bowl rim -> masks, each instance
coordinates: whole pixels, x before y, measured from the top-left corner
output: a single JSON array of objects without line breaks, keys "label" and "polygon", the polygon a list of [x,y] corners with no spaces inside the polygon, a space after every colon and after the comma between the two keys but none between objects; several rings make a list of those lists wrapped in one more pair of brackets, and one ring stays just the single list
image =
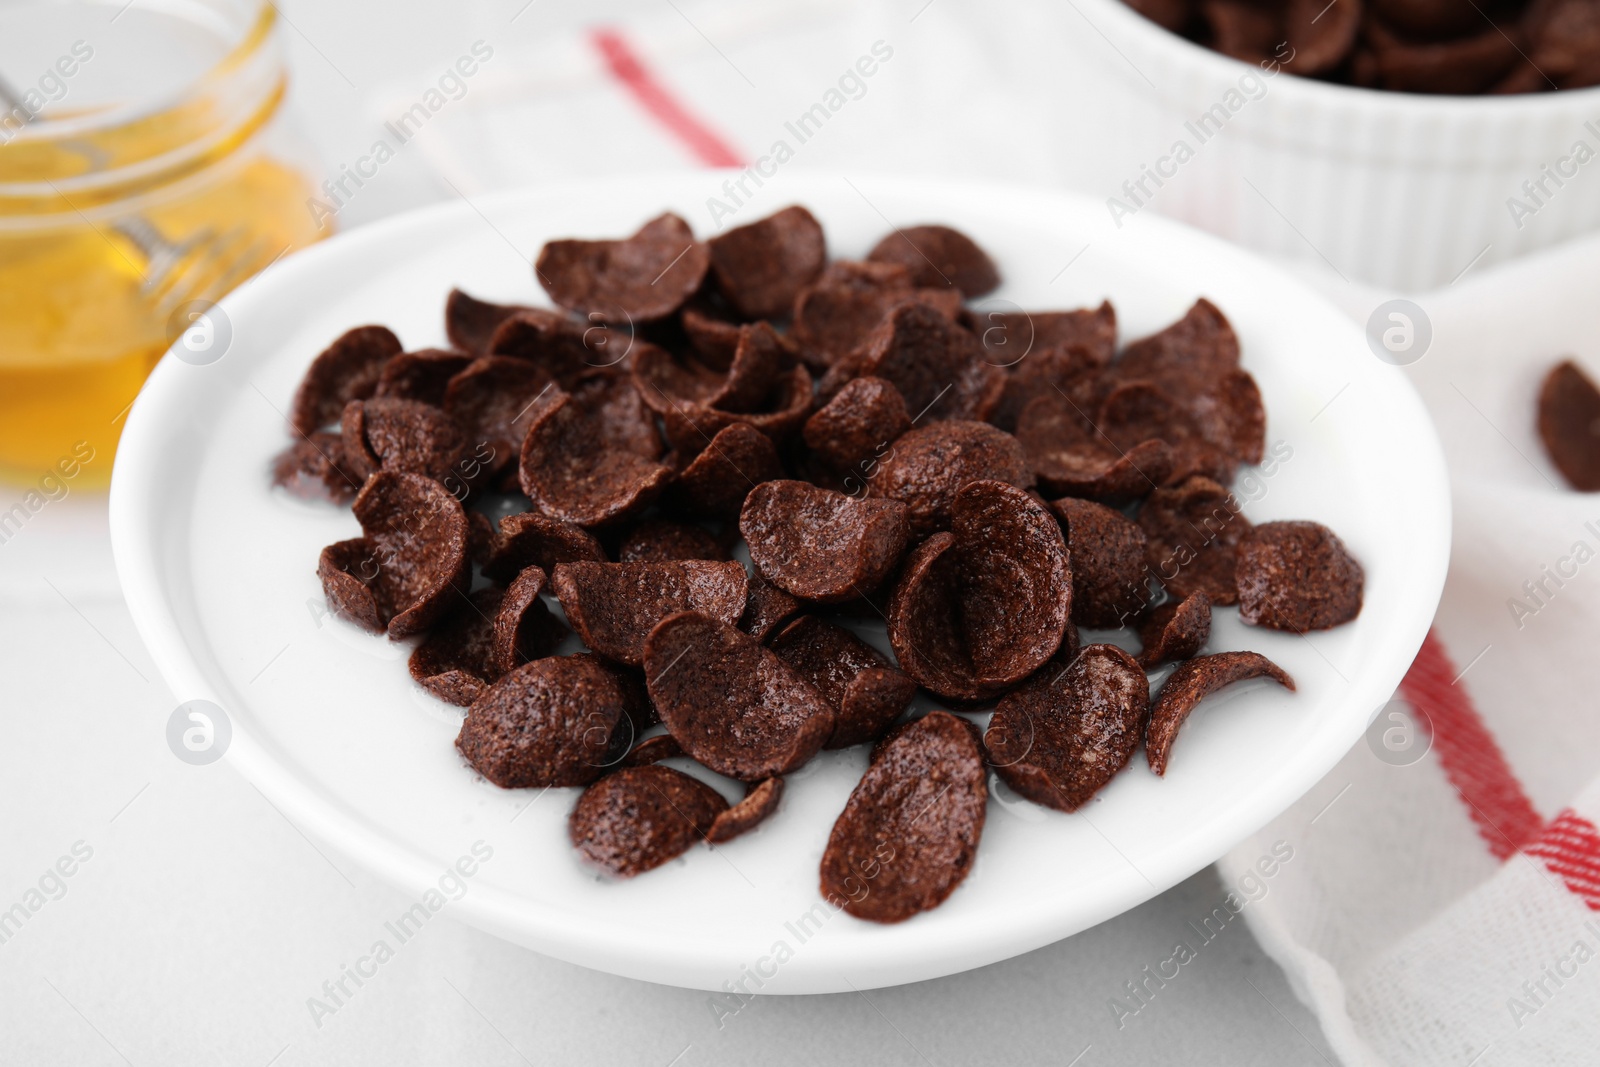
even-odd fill
[{"label": "bowl rim", "polygon": [[[1501,119],[1563,111],[1588,112],[1600,94],[1600,86],[1535,93],[1458,95],[1409,93],[1333,83],[1280,71],[1271,75],[1274,85],[1285,84],[1279,77],[1287,73],[1288,92],[1302,94],[1306,100],[1328,108],[1340,107],[1361,112],[1362,121],[1390,117],[1395,109],[1410,109],[1412,117],[1467,122],[1486,118]],[[1087,7],[1112,20],[1120,31],[1139,37],[1175,63],[1183,63],[1218,82],[1235,83],[1244,71],[1260,71],[1260,67],[1209,49],[1165,28],[1142,15],[1121,0],[1067,0],[1070,5],[1102,36],[1107,35],[1085,11]],[[1147,76],[1106,37],[1111,46],[1143,80]]]}]

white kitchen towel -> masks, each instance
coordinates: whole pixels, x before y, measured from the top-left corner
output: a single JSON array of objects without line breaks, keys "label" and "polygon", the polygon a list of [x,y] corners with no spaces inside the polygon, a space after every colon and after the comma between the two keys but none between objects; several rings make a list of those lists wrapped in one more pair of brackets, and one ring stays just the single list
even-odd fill
[{"label": "white kitchen towel", "polygon": [[[1600,674],[1600,498],[1569,491],[1548,463],[1532,428],[1538,379],[1557,357],[1571,354],[1600,371],[1600,309],[1589,292],[1600,269],[1600,241],[1592,240],[1460,280],[1448,290],[1414,297],[1432,337],[1410,369],[1444,437],[1455,492],[1455,538],[1447,587],[1432,635],[1395,701],[1378,710],[1367,739],[1296,806],[1220,862],[1225,881],[1236,886],[1277,840],[1304,842],[1246,914],[1252,930],[1285,970],[1346,1064],[1600,1063]],[[1009,4],[1002,19],[964,0],[865,3],[675,4],[654,18],[542,42],[505,46],[488,77],[417,136],[439,173],[463,196],[540,180],[685,167],[750,164],[788,143],[796,166],[1017,178],[1092,190],[1097,146],[1058,125],[1064,99],[1092,109],[1098,87],[1087,73],[1049,64],[1049,36],[1065,25],[1051,5]],[[1313,277],[1362,322],[1390,295],[1357,289],[1330,275]],[[1407,478],[1407,456],[1396,456],[1373,478]],[[384,118],[407,102],[403,89],[374,104]],[[819,104],[827,113],[799,136],[793,124]]]}]

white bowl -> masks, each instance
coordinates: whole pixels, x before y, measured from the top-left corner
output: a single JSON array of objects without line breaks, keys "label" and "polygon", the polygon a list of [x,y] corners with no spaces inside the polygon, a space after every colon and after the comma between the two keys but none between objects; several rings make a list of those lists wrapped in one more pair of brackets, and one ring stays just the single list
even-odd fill
[{"label": "white bowl", "polygon": [[[1600,88],[1508,96],[1434,96],[1362,89],[1284,74],[1266,75],[1259,67],[1221,55],[1167,31],[1117,0],[1074,0],[1056,15],[1069,62],[1093,64],[1115,87],[1089,102],[1071,101],[1073,120],[1108,167],[1098,177],[1108,193],[1135,207],[1121,189],[1185,140],[1195,152],[1160,189],[1147,179],[1153,209],[1269,254],[1320,259],[1351,280],[1416,292],[1450,283],[1464,271],[1557,243],[1600,226],[1600,198],[1595,191],[1600,159],[1579,167],[1561,189],[1548,180],[1537,204],[1521,186],[1569,154],[1579,139],[1600,152]],[[1204,130],[1206,141],[1188,127],[1216,105],[1243,102]],[[1536,209],[1515,219],[1507,203],[1513,197]]]},{"label": "white bowl", "polygon": [[[696,172],[533,191],[434,208],[361,229],[294,256],[223,302],[232,347],[206,367],[166,357],[130,413],[110,498],[114,545],[127,600],[144,640],[179,700],[206,699],[224,708],[234,728],[227,758],[306,831],[421,897],[478,840],[494,852],[445,908],[462,919],[562,959],[638,978],[716,990],[759,965],[764,993],[839,991],[926,979],[1003,959],[1055,941],[1133,906],[1195,872],[1292,803],[1350,749],[1404,674],[1430,622],[1444,579],[1450,541],[1444,461],[1424,408],[1400,372],[1372,357],[1358,328],[1324,300],[1248,253],[1154,216],[1114,229],[1099,202],[1062,194],[989,186],[785,173],[769,181],[748,217],[801,201],[823,219],[834,255],[861,256],[889,225],[936,219],[962,227],[993,252],[1007,279],[997,296],[1034,309],[1114,302],[1129,337],[1164,326],[1204,293],[1231,315],[1269,409],[1268,438],[1293,450],[1270,476],[1246,470],[1239,485],[1252,518],[1314,517],[1335,527],[1367,568],[1366,608],[1355,623],[1307,638],[1243,628],[1233,610],[1219,611],[1212,648],[1254,648],[1279,661],[1300,683],[1299,693],[1247,686],[1202,708],[1185,728],[1166,779],[1154,778],[1139,758],[1082,814],[1048,812],[998,788],[973,874],[941,908],[888,928],[829,913],[818,897],[818,863],[830,828],[866,763],[864,750],[825,754],[793,777],[778,815],[752,834],[717,849],[704,847],[628,883],[607,882],[580,864],[565,835],[575,790],[501,790],[474,776],[451,747],[461,712],[429,698],[407,677],[402,648],[327,616],[314,567],[320,547],[358,532],[348,510],[303,504],[269,488],[268,461],[288,441],[282,414],[311,356],[351,324],[388,322],[411,348],[442,343],[442,298],[453,284],[490,299],[539,300],[527,260],[550,236],[623,234],[666,207],[706,228],[705,205],[726,175]],[[779,941],[794,954],[774,968]]]}]

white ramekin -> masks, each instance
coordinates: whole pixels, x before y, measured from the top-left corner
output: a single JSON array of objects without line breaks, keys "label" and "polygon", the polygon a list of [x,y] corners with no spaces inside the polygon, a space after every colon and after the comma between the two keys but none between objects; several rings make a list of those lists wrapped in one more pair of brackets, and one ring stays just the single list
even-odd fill
[{"label": "white ramekin", "polygon": [[[1099,179],[1126,208],[1159,211],[1268,254],[1319,258],[1349,279],[1405,291],[1448,285],[1468,269],[1511,258],[1600,227],[1600,88],[1513,96],[1438,97],[1360,89],[1262,70],[1195,45],[1143,18],[1118,0],[1068,0],[1060,12],[1068,61],[1097,65],[1113,89],[1074,109],[1075,123],[1092,128],[1094,147],[1105,155]],[[1203,144],[1191,127],[1205,111],[1242,100]],[[1149,198],[1132,185],[1139,204],[1121,188],[1159,165],[1172,176],[1144,181]],[[1181,165],[1170,153],[1180,139],[1195,150]],[[1581,141],[1595,157],[1579,165],[1572,153]],[[1260,98],[1238,90],[1258,78]]]}]

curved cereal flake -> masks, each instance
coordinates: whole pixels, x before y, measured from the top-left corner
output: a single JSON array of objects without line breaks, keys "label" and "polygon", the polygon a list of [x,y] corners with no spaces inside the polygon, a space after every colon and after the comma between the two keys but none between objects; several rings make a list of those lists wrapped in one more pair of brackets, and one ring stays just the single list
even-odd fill
[{"label": "curved cereal flake", "polygon": [[881,923],[899,922],[938,906],[961,884],[972,868],[985,823],[987,792],[982,752],[966,722],[945,712],[934,711],[900,732],[869,766],[834,825],[820,865],[820,888],[825,899],[858,918]]},{"label": "curved cereal flake", "polygon": [[1155,575],[1173,596],[1182,599],[1195,592],[1204,592],[1214,605],[1231,605],[1239,602],[1235,573],[1238,544],[1253,529],[1238,500],[1220,484],[1208,478],[1193,476],[1174,488],[1164,488],[1151,493],[1138,512],[1137,521],[1148,537],[1147,560]]},{"label": "curved cereal flake", "polygon": [[1220,444],[1207,438],[1194,411],[1209,404],[1215,407],[1213,398],[1204,393],[1192,393],[1187,404],[1180,404],[1165,389],[1153,382],[1137,380],[1119,386],[1108,395],[1101,408],[1097,425],[1113,448],[1124,451],[1153,438],[1165,442],[1172,451],[1172,471],[1168,478],[1175,483],[1197,473],[1225,483],[1231,481],[1236,461],[1228,449],[1234,442],[1229,439]]},{"label": "curved cereal flake", "polygon": [[942,225],[920,225],[896,230],[879,241],[868,255],[868,261],[896,263],[912,271],[912,284],[924,287],[953,287],[969,298],[982,295],[996,288],[1001,280],[992,259],[970,238],[953,228]]},{"label": "curved cereal flake", "polygon": [[419,474],[466,493],[461,474],[463,461],[472,453],[457,423],[445,412],[428,404],[388,398],[373,398],[363,401],[352,401],[341,416],[341,440],[344,453],[359,468]]},{"label": "curved cereal flake", "polygon": [[562,313],[541,309],[528,309],[506,318],[490,339],[485,355],[522,359],[539,367],[565,387],[586,375],[607,370],[622,371],[636,350],[651,347],[634,339],[631,331],[611,329],[593,320],[587,327]]},{"label": "curved cereal flake", "polygon": [[832,750],[877,740],[909,706],[917,685],[909,676],[894,668],[888,658],[847,630],[812,616],[804,616],[787,625],[772,641],[770,647],[833,706],[837,717],[834,730],[824,747]]},{"label": "curved cereal flake", "polygon": [[1572,487],[1582,492],[1600,492],[1600,390],[1575,362],[1567,360],[1552,368],[1542,383],[1538,400],[1538,431],[1546,451],[1555,467]]},{"label": "curved cereal flake", "polygon": [[903,398],[895,387],[884,379],[869,376],[853,379],[807,420],[801,432],[806,445],[827,464],[839,472],[847,472],[860,483],[875,470],[877,462],[888,453],[892,443],[912,428],[911,418]]},{"label": "curved cereal flake", "polygon": [[958,489],[975,480],[999,480],[1024,489],[1034,484],[1022,446],[1014,437],[985,423],[951,419],[910,431],[896,440],[867,483],[868,496],[897,500],[909,506],[913,540],[949,527],[951,506]]},{"label": "curved cereal flake", "polygon": [[1333,10],[1319,9],[1314,0],[1289,0],[1284,9],[1284,21],[1281,34],[1274,43],[1283,41],[1293,50],[1291,60],[1283,65],[1285,70],[1304,76],[1326,74],[1343,63],[1357,45],[1364,6],[1358,3],[1337,4]]},{"label": "curved cereal flake", "polygon": [[453,289],[447,299],[445,309],[445,324],[447,337],[454,348],[471,356],[480,356],[487,353],[490,341],[497,329],[509,318],[520,313],[540,314],[539,309],[518,305],[503,305],[480,300],[459,289]]},{"label": "curved cereal flake", "polygon": [[935,694],[950,700],[971,701],[986,699],[1023,680],[1058,651],[1071,623],[1072,587],[1065,543],[1054,517],[1024,492],[1000,481],[970,482],[957,496],[953,511],[953,533],[934,535],[917,548],[907,560],[890,600],[888,635],[901,669]]},{"label": "curved cereal flake", "polygon": [[618,550],[617,561],[622,563],[637,562],[661,562],[677,560],[701,560],[724,561],[729,558],[727,547],[705,527],[656,518],[646,520],[630,534]]},{"label": "curved cereal flake", "polygon": [[1138,525],[1118,512],[1101,504],[1065,497],[1050,504],[1063,527],[1070,561],[1073,588],[1072,621],[1088,628],[1120,628],[1142,613],[1149,600],[1148,585],[1150,573],[1146,560],[1147,538]]},{"label": "curved cereal flake", "polygon": [[783,792],[784,780],[780,777],[773,777],[751,786],[743,799],[717,816],[706,836],[708,843],[721,844],[732,840],[748,832],[775,813]]},{"label": "curved cereal flake", "polygon": [[635,384],[645,403],[660,415],[679,405],[714,407],[729,412],[746,413],[756,411],[770,396],[784,368],[785,356],[777,335],[766,322],[740,327],[734,356],[726,371],[717,371],[705,365],[676,357],[655,346],[647,346],[635,356],[632,365]]},{"label": "curved cereal flake", "polygon": [[757,485],[784,476],[776,447],[767,435],[746,423],[736,422],[721,429],[711,440],[677,475],[668,492],[668,501],[674,507],[690,515],[736,520],[747,494]]},{"label": "curved cereal flake", "polygon": [[725,371],[731,366],[741,337],[740,324],[721,319],[699,307],[689,305],[684,307],[680,317],[680,323],[695,355],[701,363],[714,370]]},{"label": "curved cereal flake", "polygon": [[687,222],[670,212],[651,220],[632,236],[618,240],[559,240],[546,243],[537,257],[534,273],[556,304],[584,314],[594,313],[613,323],[645,323],[663,319],[675,312],[699,289],[710,264],[709,247],[696,241]]},{"label": "curved cereal flake", "polygon": [[325,549],[318,569],[334,609],[372,630],[385,630],[393,639],[421,632],[438,620],[467,589],[471,573],[468,552],[469,525],[460,503],[438,483],[419,475],[384,471],[370,478],[352,506],[364,537]]},{"label": "curved cereal flake", "polygon": [[745,319],[778,319],[788,314],[800,290],[818,277],[826,264],[826,244],[822,227],[806,208],[793,205],[763,219],[733,229],[709,241],[711,271],[724,298]]},{"label": "curved cereal flake", "polygon": [[659,496],[671,478],[672,470],[635,452],[613,447],[602,422],[583,410],[569,394],[561,394],[534,416],[522,445],[519,464],[520,484],[535,505],[552,517],[584,527],[599,527],[621,523],[649,506]]},{"label": "curved cereal flake", "polygon": [[640,741],[630,749],[620,762],[620,767],[630,767],[647,766],[667,759],[680,757],[684,755],[682,748],[670,734],[662,734]]},{"label": "curved cereal flake", "polygon": [[961,312],[961,295],[950,289],[913,289],[908,271],[897,265],[838,262],[831,264],[815,284],[801,291],[795,301],[791,335],[804,360],[818,369],[838,364],[864,346],[892,309],[906,302],[924,303],[953,321]]},{"label": "curved cereal flake", "polygon": [[1205,594],[1196,592],[1181,600],[1173,600],[1153,608],[1138,626],[1143,650],[1138,658],[1140,665],[1150,669],[1165,661],[1179,661],[1195,656],[1204,645],[1209,637],[1211,617],[1211,602]]},{"label": "curved cereal flake", "polygon": [[391,331],[381,326],[363,326],[347,331],[314,359],[297,389],[291,408],[291,426],[302,435],[308,435],[334,422],[349,401],[370,397],[375,389],[387,362],[402,351],[402,344]]},{"label": "curved cereal flake", "polygon": [[[1055,401],[1072,411],[1080,425],[1087,426],[1088,420],[1082,413],[1095,410],[1094,394],[1098,387],[1102,365],[1093,351],[1082,343],[1041,348],[1023,355],[1019,353],[1015,364],[1005,365],[1006,373],[1001,400],[987,420],[1008,432],[1017,432],[1024,409],[1041,398]],[[992,351],[989,357],[993,362],[995,357]]]},{"label": "curved cereal flake", "polygon": [[1173,457],[1169,446],[1161,440],[1147,440],[1119,453],[1106,436],[1085,428],[1078,411],[1059,397],[1043,396],[1029,403],[1019,417],[1016,435],[1022,445],[1040,489],[1052,496],[1074,496],[1118,507],[1139,500],[1167,482],[1172,472]]},{"label": "curved cereal flake", "polygon": [[570,624],[587,646],[611,660],[638,667],[644,661],[646,638],[661,619],[681,611],[697,611],[731,627],[746,609],[747,575],[741,562],[675,561],[643,563],[600,563],[578,562],[556,565],[551,583]]},{"label": "curved cereal flake", "polygon": [[1113,366],[1114,373],[1123,380],[1143,379],[1163,383],[1186,381],[1203,388],[1239,366],[1240,348],[1237,336],[1225,316],[1208,300],[1202,298],[1195,303],[1180,320],[1157,333],[1129,343]]},{"label": "curved cereal flake", "polygon": [[345,505],[355,497],[363,480],[344,456],[341,435],[324,431],[317,431],[295,441],[273,460],[273,484],[282,486],[293,495],[308,499],[318,499]]},{"label": "curved cereal flake", "polygon": [[1198,7],[1208,27],[1214,49],[1235,59],[1254,64],[1273,60],[1273,49],[1284,39],[1281,12],[1278,8],[1258,7],[1243,0],[1200,0]]},{"label": "curved cereal flake", "polygon": [[1289,675],[1265,657],[1253,652],[1227,652],[1194,658],[1179,664],[1163,685],[1151,710],[1145,737],[1146,754],[1150,769],[1159,776],[1164,775],[1176,735],[1194,707],[1207,695],[1234,682],[1267,676],[1292,692],[1296,685]]},{"label": "curved cereal flake", "polygon": [[985,733],[985,746],[996,773],[1019,794],[1039,804],[1070,813],[1083,805],[1128,763],[1139,743],[1149,709],[1148,681],[1142,669],[1126,652],[1108,643],[1087,646],[1070,664],[1057,660],[1022,687],[1001,700]]},{"label": "curved cereal flake", "polygon": [[981,307],[963,312],[963,322],[980,340],[993,364],[1021,369],[1023,353],[1031,354],[1081,345],[1095,364],[1103,368],[1112,361],[1116,351],[1117,323],[1115,311],[1108,300],[1097,307],[1065,311],[1005,311]]},{"label": "curved cereal flake", "polygon": [[629,878],[655,868],[684,853],[698,841],[707,837],[718,816],[728,809],[727,802],[711,787],[670,767],[648,766],[622,769],[591,785],[580,797],[569,819],[569,837],[582,856],[589,862],[617,877]]},{"label": "curved cereal flake", "polygon": [[780,376],[771,400],[770,410],[753,413],[725,411],[719,408],[675,402],[667,406],[663,414],[667,437],[672,446],[687,455],[697,455],[721,432],[731,425],[745,424],[765,434],[779,445],[799,431],[809,415],[813,400],[813,386],[811,376],[804,366],[796,365]]},{"label": "curved cereal flake", "polygon": [[903,555],[909,539],[908,508],[899,501],[851,497],[800,481],[780,480],[761,483],[747,496],[740,516],[740,529],[749,545],[752,562],[768,580],[801,599],[824,603],[838,603],[868,595],[884,581]]},{"label": "curved cereal flake", "polygon": [[472,446],[483,446],[493,452],[492,468],[498,472],[515,463],[530,423],[561,393],[547,372],[533,362],[502,356],[486,356],[474,361],[447,384],[442,409],[455,420]]},{"label": "curved cereal flake", "polygon": [[750,635],[757,641],[764,642],[783,624],[800,612],[803,606],[802,602],[763,577],[758,569],[750,573],[746,607],[737,625],[744,632]]},{"label": "curved cereal flake", "polygon": [[446,389],[451,378],[466,368],[474,358],[464,352],[435,349],[425,349],[414,352],[404,352],[392,357],[385,365],[372,396],[414,401],[443,408]]},{"label": "curved cereal flake", "polygon": [[668,730],[690,756],[711,770],[744,781],[756,781],[796,770],[819,751],[834,729],[835,713],[822,696],[771,651],[746,634],[709,616],[690,611],[669,616],[656,625],[645,644],[644,663],[649,694]]},{"label": "curved cereal flake", "polygon": [[1240,619],[1246,624],[1299,633],[1330,628],[1351,621],[1359,614],[1363,601],[1364,571],[1335,533],[1319,523],[1304,521],[1278,521],[1254,527],[1238,542],[1236,572]]},{"label": "curved cereal flake", "polygon": [[607,557],[600,543],[581,527],[532,512],[524,512],[506,516],[500,520],[498,531],[490,546],[488,562],[483,567],[483,575],[496,581],[509,582],[527,567],[537,566],[547,574],[553,571],[557,564],[581,561],[606,562]]},{"label": "curved cereal flake", "polygon": [[476,591],[457,605],[409,656],[408,669],[413,678],[441,700],[460,706],[469,706],[505,671],[493,665],[494,621],[501,604],[502,594],[498,589],[486,588]]},{"label": "curved cereal flake", "polygon": [[595,434],[610,448],[631,453],[652,461],[661,459],[665,451],[655,418],[633,383],[631,376],[616,371],[594,371],[571,382],[568,390]]},{"label": "curved cereal flake", "polygon": [[539,597],[547,585],[547,573],[537,566],[529,566],[522,571],[507,588],[492,618],[492,639],[488,662],[493,677],[497,678],[527,662],[551,655],[567,633],[566,627],[551,613]]},{"label": "curved cereal flake", "polygon": [[1005,372],[990,363],[977,338],[950,318],[922,303],[906,303],[894,308],[871,335],[857,369],[858,375],[871,375],[890,381],[901,393],[914,418],[985,420],[997,409],[1005,386]]},{"label": "curved cereal flake", "polygon": [[585,785],[603,774],[616,732],[627,727],[627,693],[618,675],[591,654],[544,658],[524,664],[498,680],[470,706],[455,745],[477,772],[501,788],[553,787]]}]

